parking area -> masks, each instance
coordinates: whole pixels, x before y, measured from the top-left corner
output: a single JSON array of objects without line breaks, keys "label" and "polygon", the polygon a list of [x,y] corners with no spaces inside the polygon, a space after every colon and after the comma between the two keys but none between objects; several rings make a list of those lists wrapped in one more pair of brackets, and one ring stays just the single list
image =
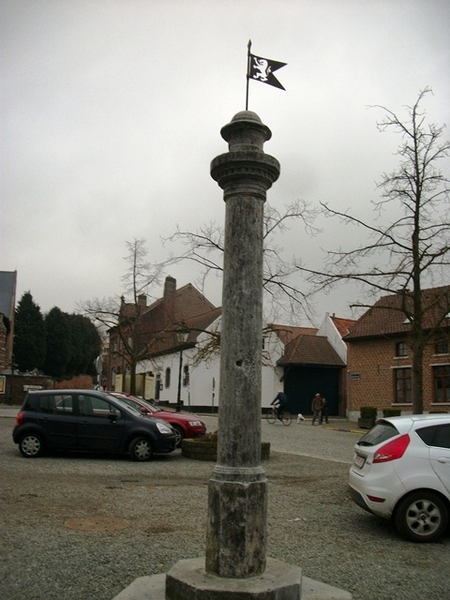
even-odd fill
[{"label": "parking area", "polygon": [[[165,572],[178,560],[204,555],[208,481],[214,465],[185,459],[178,450],[171,455],[158,457],[149,463],[134,463],[122,457],[53,455],[37,459],[23,459],[11,439],[13,418],[0,418],[1,523],[3,550],[1,591],[6,600],[87,600],[91,598],[110,600],[137,577]],[[388,522],[379,520],[355,506],[347,494],[347,476],[353,445],[359,434],[305,424],[288,426],[270,425],[263,421],[262,438],[272,443],[271,459],[263,463],[268,479],[268,555],[301,566],[304,575],[352,592],[356,600],[441,600],[450,596],[450,534],[439,544],[417,545],[400,540]],[[207,417],[209,431],[216,427],[216,417]]]}]

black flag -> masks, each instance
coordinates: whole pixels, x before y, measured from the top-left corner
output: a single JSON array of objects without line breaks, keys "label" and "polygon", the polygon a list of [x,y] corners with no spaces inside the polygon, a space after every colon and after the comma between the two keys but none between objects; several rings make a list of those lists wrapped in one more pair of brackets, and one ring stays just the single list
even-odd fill
[{"label": "black flag", "polygon": [[265,83],[284,90],[285,89],[273,74],[273,72],[285,66],[287,63],[280,62],[249,54],[248,78]]}]

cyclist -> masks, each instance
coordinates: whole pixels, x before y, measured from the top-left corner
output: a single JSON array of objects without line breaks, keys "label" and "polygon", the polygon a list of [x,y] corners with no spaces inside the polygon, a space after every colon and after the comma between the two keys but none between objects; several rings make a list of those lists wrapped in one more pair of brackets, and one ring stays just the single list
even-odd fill
[{"label": "cyclist", "polygon": [[281,421],[281,417],[283,413],[286,409],[287,408],[288,400],[286,394],[283,392],[279,392],[275,398],[271,403],[274,407],[276,414],[277,418]]}]

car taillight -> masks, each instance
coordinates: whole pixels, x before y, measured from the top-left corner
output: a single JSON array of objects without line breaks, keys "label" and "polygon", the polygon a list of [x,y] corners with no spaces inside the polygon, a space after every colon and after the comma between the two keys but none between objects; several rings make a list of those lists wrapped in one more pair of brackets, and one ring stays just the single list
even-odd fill
[{"label": "car taillight", "polygon": [[410,442],[410,438],[408,434],[405,434],[393,440],[392,440],[377,450],[374,456],[373,463],[378,463],[387,462],[401,458],[406,450]]},{"label": "car taillight", "polygon": [[16,421],[15,425],[18,426],[20,426],[22,424],[24,416],[22,412],[19,412],[16,417]]}]

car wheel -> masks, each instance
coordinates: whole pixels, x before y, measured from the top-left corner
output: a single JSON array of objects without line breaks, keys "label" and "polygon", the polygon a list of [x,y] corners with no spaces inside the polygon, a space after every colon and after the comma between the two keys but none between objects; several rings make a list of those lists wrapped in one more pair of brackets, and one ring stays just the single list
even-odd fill
[{"label": "car wheel", "polygon": [[175,430],[176,438],[176,447],[179,448],[181,447],[181,443],[183,438],[184,438],[184,433],[180,426],[174,425],[172,425],[173,429]]},{"label": "car wheel", "polygon": [[34,433],[32,434],[27,434],[20,439],[19,445],[19,449],[22,455],[27,458],[36,458],[42,455],[44,450],[44,444],[42,439],[40,435]]},{"label": "car wheel", "polygon": [[395,523],[400,534],[411,541],[424,543],[438,540],[446,530],[449,519],[448,510],[443,500],[436,494],[430,491],[416,491],[404,498],[399,504],[396,510],[395,517]]},{"label": "car wheel", "polygon": [[153,454],[153,450],[151,442],[148,438],[144,437],[138,437],[131,441],[129,448],[129,452],[132,460],[142,462],[150,460]]}]

